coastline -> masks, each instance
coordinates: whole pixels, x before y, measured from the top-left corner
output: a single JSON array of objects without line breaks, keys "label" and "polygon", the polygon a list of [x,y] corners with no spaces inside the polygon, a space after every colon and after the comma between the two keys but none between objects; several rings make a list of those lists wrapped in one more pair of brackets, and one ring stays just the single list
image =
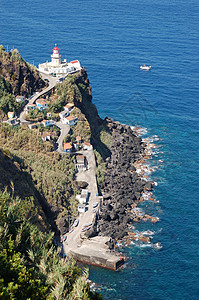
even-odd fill
[{"label": "coastline", "polygon": [[[124,242],[127,247],[134,241],[138,240],[149,245],[152,232],[148,231],[136,234],[132,231],[133,225],[141,221],[146,221],[150,220],[153,224],[157,222],[160,218],[141,213],[143,211],[137,207],[139,203],[147,200],[156,202],[152,197],[152,191],[156,183],[150,180],[146,174],[146,171],[151,172],[152,168],[146,166],[146,162],[152,155],[152,148],[156,146],[148,140],[140,138],[137,131],[128,125],[123,125],[119,122],[106,118],[105,120],[113,138],[113,142],[110,148],[111,154],[106,160],[106,175],[104,184],[100,186],[101,192],[101,199],[100,206],[93,219],[91,228],[80,235],[79,245],[75,249],[71,249],[68,254],[73,256],[78,261],[88,264],[113,270],[120,268],[125,263],[126,258],[118,252],[119,245]],[[153,246],[157,248],[161,245],[158,243]]]}]

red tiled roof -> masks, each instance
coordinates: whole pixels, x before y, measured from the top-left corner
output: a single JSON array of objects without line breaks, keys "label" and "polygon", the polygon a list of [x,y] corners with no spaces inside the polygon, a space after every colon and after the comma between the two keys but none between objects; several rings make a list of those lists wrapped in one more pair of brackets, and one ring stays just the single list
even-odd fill
[{"label": "red tiled roof", "polygon": [[67,108],[71,108],[74,107],[74,103],[69,103],[63,107]]},{"label": "red tiled roof", "polygon": [[65,118],[69,121],[72,121],[76,119],[76,117],[72,115],[72,116],[67,117]]},{"label": "red tiled roof", "polygon": [[43,132],[41,136],[44,138],[48,136],[50,136],[52,135],[48,132]]},{"label": "red tiled roof", "polygon": [[63,146],[64,150],[72,149],[72,145],[69,143],[64,143]]},{"label": "red tiled roof", "polygon": [[47,104],[48,103],[44,100],[40,98],[41,99],[36,100],[36,103],[43,105]]}]

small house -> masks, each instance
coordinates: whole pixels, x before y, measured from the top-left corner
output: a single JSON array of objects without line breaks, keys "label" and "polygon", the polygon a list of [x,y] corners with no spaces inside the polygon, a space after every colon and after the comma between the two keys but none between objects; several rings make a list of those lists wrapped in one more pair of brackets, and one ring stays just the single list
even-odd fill
[{"label": "small house", "polygon": [[72,125],[76,125],[76,124],[78,120],[78,118],[72,115],[73,116],[69,116],[62,119],[62,122],[65,124],[72,126]]},{"label": "small house", "polygon": [[85,204],[83,204],[79,203],[78,206],[78,212],[81,213],[85,213],[86,209],[86,208]]},{"label": "small house", "polygon": [[83,145],[83,149],[86,150],[92,150],[93,148],[91,144],[87,142],[84,141]]},{"label": "small house", "polygon": [[20,125],[20,121],[21,120],[17,119],[17,117],[13,118],[11,118],[6,121],[7,123],[13,127],[18,126],[16,125]]},{"label": "small house", "polygon": [[23,96],[20,95],[16,96],[15,100],[16,98],[16,102],[23,102],[25,100],[24,97],[24,96]]},{"label": "small house", "polygon": [[33,129],[38,127],[36,126],[39,124],[35,123],[30,123],[32,124],[28,124],[29,129]]},{"label": "small house", "polygon": [[87,202],[87,200],[86,195],[80,195],[79,199],[79,203],[82,204],[86,204]]},{"label": "small house", "polygon": [[46,115],[48,118],[51,117],[52,117],[52,115],[49,111]]},{"label": "small house", "polygon": [[28,104],[27,107],[28,112],[30,110],[32,110],[36,108],[36,104]]},{"label": "small house", "polygon": [[50,133],[45,131],[45,133],[44,131],[41,135],[42,140],[45,141],[50,141],[51,139],[51,134]]},{"label": "small house", "polygon": [[15,114],[14,112],[8,112],[8,117],[9,119],[13,119]]},{"label": "small house", "polygon": [[70,62],[75,69],[80,69],[81,67],[80,62],[78,60],[74,60]]},{"label": "small house", "polygon": [[73,146],[69,143],[64,143],[63,146],[63,151],[69,153],[73,152],[72,151]]},{"label": "small house", "polygon": [[48,106],[48,104],[44,99],[40,98],[37,100],[36,99],[36,104],[38,109],[41,110],[45,110]]},{"label": "small house", "polygon": [[41,122],[44,126],[45,127],[56,125],[56,121],[52,120],[44,120]]},{"label": "small house", "polygon": [[75,105],[73,104],[75,103],[68,103],[68,104],[64,106],[64,110],[69,113],[71,112]]},{"label": "small house", "polygon": [[81,194],[76,196],[76,198],[79,202],[81,204],[86,204],[88,200],[89,195],[88,190],[84,189],[82,189]]},{"label": "small house", "polygon": [[86,204],[88,200],[89,194],[87,189],[82,189],[81,194],[79,200],[80,203],[82,204]]},{"label": "small house", "polygon": [[87,167],[87,163],[86,158],[84,155],[77,155],[76,158],[75,168],[76,172],[81,171],[86,171]]},{"label": "small house", "polygon": [[59,116],[61,120],[69,115],[69,112],[65,110],[63,112],[62,110],[59,114]]}]

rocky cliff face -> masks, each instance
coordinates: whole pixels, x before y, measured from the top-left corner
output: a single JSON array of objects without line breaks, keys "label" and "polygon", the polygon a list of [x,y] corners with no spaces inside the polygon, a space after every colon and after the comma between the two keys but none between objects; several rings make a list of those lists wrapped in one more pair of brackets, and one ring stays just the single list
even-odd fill
[{"label": "rocky cliff face", "polygon": [[77,77],[75,82],[79,89],[82,97],[81,98],[77,97],[75,97],[74,102],[76,106],[80,108],[82,112],[86,117],[90,125],[91,129],[93,133],[97,131],[97,128],[103,124],[103,120],[99,117],[98,112],[96,107],[92,102],[92,97],[91,86],[85,68],[82,68],[80,72],[78,74],[77,72]]},{"label": "rocky cliff face", "polygon": [[45,82],[41,78],[35,67],[30,65],[24,61],[16,49],[15,49],[10,52],[5,52],[1,45],[0,52],[0,75],[11,84],[12,90],[13,95],[22,95],[27,96],[33,93],[33,92],[41,90],[45,86]]}]

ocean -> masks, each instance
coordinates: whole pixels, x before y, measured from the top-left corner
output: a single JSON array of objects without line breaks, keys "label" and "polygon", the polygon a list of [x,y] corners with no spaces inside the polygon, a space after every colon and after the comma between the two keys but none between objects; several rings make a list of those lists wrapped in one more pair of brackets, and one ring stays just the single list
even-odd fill
[{"label": "ocean", "polygon": [[[158,146],[154,154],[153,159],[149,161],[150,165],[159,167],[149,176],[158,183],[154,190],[154,196],[159,203],[146,201],[139,206],[145,211],[161,218],[155,225],[148,222],[135,225],[138,231],[149,229],[154,232],[152,243],[147,245],[136,243],[121,249],[129,258],[125,269],[117,272],[90,267],[90,279],[94,281],[105,299],[199,299],[199,150],[199,29],[199,0],[144,0],[59,1],[45,0],[8,1],[0,0],[0,42],[6,49],[17,48],[25,60],[36,65],[49,60],[55,43],[57,43],[63,58],[69,60],[78,59],[87,70],[92,88],[93,100],[101,117],[108,116],[123,123],[147,128],[146,138],[156,135],[161,139],[155,142]],[[139,71],[141,63],[153,66],[149,72]],[[151,244],[161,241],[162,249],[154,249]]]}]

